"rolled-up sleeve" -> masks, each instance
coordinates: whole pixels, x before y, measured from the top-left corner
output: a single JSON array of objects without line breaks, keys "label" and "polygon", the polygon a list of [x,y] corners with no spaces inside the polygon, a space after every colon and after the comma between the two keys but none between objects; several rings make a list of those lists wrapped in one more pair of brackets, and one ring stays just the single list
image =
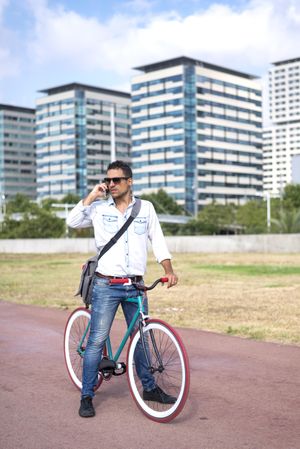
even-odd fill
[{"label": "rolled-up sleeve", "polygon": [[92,213],[93,209],[92,205],[90,206],[84,206],[82,200],[69,212],[66,222],[69,227],[74,228],[85,228],[93,226],[92,221]]},{"label": "rolled-up sleeve", "polygon": [[168,250],[166,242],[156,213],[152,203],[149,202],[149,239],[152,245],[154,255],[159,263],[166,259],[171,259],[172,256]]}]

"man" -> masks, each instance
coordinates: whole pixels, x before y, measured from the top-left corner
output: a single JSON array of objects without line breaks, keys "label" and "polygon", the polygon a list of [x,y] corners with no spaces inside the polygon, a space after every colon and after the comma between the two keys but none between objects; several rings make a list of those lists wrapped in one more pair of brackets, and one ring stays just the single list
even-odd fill
[{"label": "man", "polygon": [[[131,278],[133,282],[141,282],[146,269],[147,257],[147,241],[151,241],[154,254],[163,268],[168,281],[168,288],[174,286],[177,282],[177,277],[172,268],[171,260],[159,222],[153,206],[150,202],[142,200],[139,214],[115,244],[100,259],[97,266],[92,298],[91,325],[89,337],[84,356],[81,401],[79,412],[80,417],[89,417],[96,416],[92,401],[103,347],[110,330],[118,306],[120,302],[128,325],[135,312],[136,305],[123,301],[129,296],[133,297],[139,294],[133,284],[132,287],[108,284],[112,277]],[[103,182],[96,185],[86,198],[78,203],[70,213],[67,220],[68,226],[76,228],[93,226],[96,245],[98,249],[104,246],[116,233],[122,226],[130,215],[135,199],[132,193],[132,172],[130,167],[122,161],[115,161],[108,166],[107,175]],[[139,367],[144,390],[144,399],[165,403],[174,403],[177,399],[170,396],[155,384],[153,376],[147,370],[143,351],[141,350],[136,361]],[[147,298],[145,298],[145,310],[148,311]]]}]

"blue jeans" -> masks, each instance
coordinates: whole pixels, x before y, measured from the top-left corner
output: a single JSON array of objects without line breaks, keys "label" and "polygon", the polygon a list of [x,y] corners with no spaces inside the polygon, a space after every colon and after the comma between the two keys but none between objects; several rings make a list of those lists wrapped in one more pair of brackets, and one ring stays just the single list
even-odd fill
[{"label": "blue jeans", "polygon": [[[82,390],[82,397],[87,396],[94,397],[94,387],[97,383],[98,367],[102,357],[102,351],[106,340],[108,336],[119,304],[121,304],[128,327],[137,309],[136,304],[125,302],[124,299],[135,297],[139,295],[139,291],[133,286],[115,285],[110,285],[107,279],[96,277],[94,282],[92,299],[91,322],[90,332],[84,356],[83,367]],[[155,388],[155,382],[153,377],[147,368],[147,364],[143,349],[139,344],[136,354],[135,360],[137,372],[145,390],[149,391]],[[144,301],[145,314],[148,310],[147,298],[145,294]],[[137,323],[132,332],[132,334],[138,325]]]}]

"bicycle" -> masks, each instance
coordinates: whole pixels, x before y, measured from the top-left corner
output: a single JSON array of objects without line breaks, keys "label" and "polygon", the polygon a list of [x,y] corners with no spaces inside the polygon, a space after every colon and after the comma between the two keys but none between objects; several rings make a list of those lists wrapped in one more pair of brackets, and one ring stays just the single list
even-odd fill
[{"label": "bicycle", "polygon": [[[188,396],[190,380],[189,362],[186,350],[179,335],[169,324],[159,319],[151,319],[144,313],[143,300],[143,292],[151,290],[156,287],[159,282],[163,284],[169,280],[163,277],[158,279],[149,287],[134,282],[134,286],[140,291],[139,296],[125,300],[137,304],[137,310],[115,354],[113,356],[110,335],[107,339],[103,349],[102,359],[99,366],[98,380],[95,391],[99,388],[103,381],[127,373],[127,377],[131,394],[140,410],[150,419],[159,422],[168,422],[172,420],[182,411]],[[80,307],[72,312],[67,321],[64,334],[64,355],[68,372],[73,383],[79,390],[82,386],[82,370],[83,358],[89,332],[91,314],[89,308]],[[156,384],[169,394],[177,398],[174,404],[165,404],[143,400],[143,386],[137,374],[134,360],[136,348],[141,343],[149,369],[155,379]],[[127,352],[126,363],[119,362],[119,358],[134,327],[138,321],[138,326],[131,337]],[[131,279],[111,279],[110,284],[119,284],[130,285]]]}]

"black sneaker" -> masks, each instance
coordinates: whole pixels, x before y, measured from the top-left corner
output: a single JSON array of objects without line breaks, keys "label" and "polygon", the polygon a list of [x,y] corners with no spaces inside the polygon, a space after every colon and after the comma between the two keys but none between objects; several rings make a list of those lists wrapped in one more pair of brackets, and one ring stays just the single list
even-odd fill
[{"label": "black sneaker", "polygon": [[167,394],[158,386],[155,387],[155,388],[150,391],[143,390],[143,399],[149,401],[153,401],[158,402],[164,404],[173,404],[175,403],[177,399],[173,396]]},{"label": "black sneaker", "polygon": [[92,398],[89,396],[85,397],[84,396],[81,400],[81,403],[79,411],[79,415],[82,417],[91,417],[95,416],[95,411],[92,402]]}]

